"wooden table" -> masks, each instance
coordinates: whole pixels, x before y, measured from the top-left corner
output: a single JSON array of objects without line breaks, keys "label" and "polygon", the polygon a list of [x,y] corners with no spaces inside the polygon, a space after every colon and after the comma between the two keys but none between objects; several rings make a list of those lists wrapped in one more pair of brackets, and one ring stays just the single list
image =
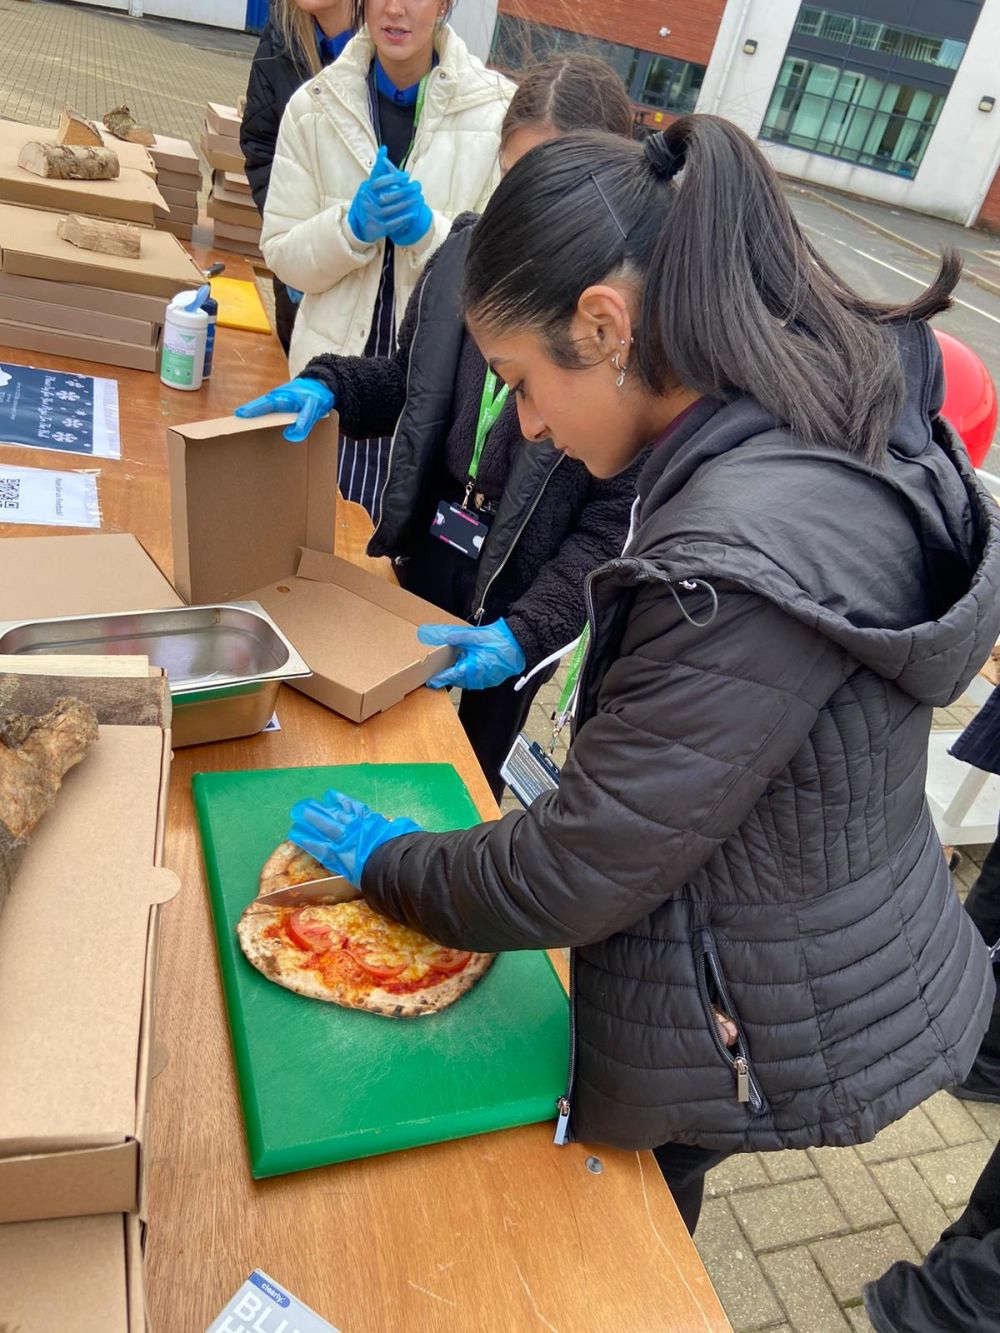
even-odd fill
[{"label": "wooden table", "polygon": [[[259,1182],[251,1180],[190,793],[190,777],[196,771],[336,763],[448,761],[455,766],[485,818],[497,810],[447,698],[421,690],[359,728],[286,688],[279,698],[280,732],[176,752],[172,775],[166,858],[184,886],[164,915],[155,1034],[169,1061],[154,1083],[148,1141],[148,1304],[154,1333],[201,1333],[254,1267],[260,1267],[346,1333],[510,1333],[517,1330],[720,1333],[730,1326],[650,1155],[576,1145],[555,1149],[548,1123]],[[114,376],[120,383],[123,460],[100,464],[104,530],[133,531],[167,573],[171,568],[164,430],[171,423],[223,414],[284,378],[284,362],[274,339],[220,329],[211,388],[189,396],[162,387],[153,375],[1,350],[0,358]],[[360,559],[365,534],[356,514],[340,513],[337,548]],[[3,450],[4,457],[27,466],[76,466],[76,458],[33,450]],[[7,527],[2,535],[31,535],[32,529]]]}]

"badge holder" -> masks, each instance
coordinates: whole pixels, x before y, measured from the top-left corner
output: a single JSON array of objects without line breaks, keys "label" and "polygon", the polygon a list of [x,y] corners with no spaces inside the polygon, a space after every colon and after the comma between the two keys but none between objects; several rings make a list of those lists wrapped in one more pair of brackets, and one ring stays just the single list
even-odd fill
[{"label": "badge holder", "polygon": [[561,778],[560,769],[551,757],[559,736],[576,709],[580,676],[589,641],[589,624],[577,642],[556,711],[552,714],[553,730],[547,755],[539,743],[530,741],[524,732],[519,733],[500,770],[501,775],[516,798],[527,808],[539,797],[558,788]]},{"label": "badge holder", "polygon": [[505,384],[498,390],[498,376],[488,369],[484,385],[476,431],[474,450],[470,463],[466,491],[461,505],[441,499],[437,506],[430,534],[473,560],[479,560],[491,524],[470,508],[485,441],[500,415],[509,395],[509,388]]}]

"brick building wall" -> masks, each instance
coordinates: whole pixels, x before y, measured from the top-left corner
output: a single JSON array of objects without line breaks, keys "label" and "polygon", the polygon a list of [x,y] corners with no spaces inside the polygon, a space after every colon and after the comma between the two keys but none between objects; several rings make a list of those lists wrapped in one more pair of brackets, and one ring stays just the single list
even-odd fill
[{"label": "brick building wall", "polygon": [[[711,56],[726,0],[500,0],[499,13],[516,17],[537,24],[586,33],[591,36],[706,66]],[[661,38],[658,30],[664,26],[670,29],[670,36]]]},{"label": "brick building wall", "polygon": [[1000,170],[998,170],[983,203],[976,221],[976,225],[995,232],[1000,232]]}]

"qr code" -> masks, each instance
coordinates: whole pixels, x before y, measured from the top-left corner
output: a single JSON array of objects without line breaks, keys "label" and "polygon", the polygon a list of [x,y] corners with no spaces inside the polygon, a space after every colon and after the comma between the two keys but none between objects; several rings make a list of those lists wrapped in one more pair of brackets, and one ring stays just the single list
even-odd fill
[{"label": "qr code", "polygon": [[8,509],[15,510],[20,508],[20,494],[21,478],[0,478],[0,509]]}]

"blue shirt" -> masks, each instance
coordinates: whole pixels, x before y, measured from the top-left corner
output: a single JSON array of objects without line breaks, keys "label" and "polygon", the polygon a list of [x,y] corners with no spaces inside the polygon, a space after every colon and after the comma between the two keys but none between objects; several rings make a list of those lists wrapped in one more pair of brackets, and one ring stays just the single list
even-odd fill
[{"label": "blue shirt", "polygon": [[[374,62],[375,80],[378,93],[400,106],[416,106],[420,85],[420,81],[403,89],[398,88],[385,72],[377,55]],[[432,63],[432,68],[438,64],[438,57],[435,51]]]},{"label": "blue shirt", "polygon": [[314,20],[316,31],[318,51],[323,64],[327,65],[335,61],[341,54],[354,35],[353,30],[349,28],[331,37],[326,36],[316,20]]}]

